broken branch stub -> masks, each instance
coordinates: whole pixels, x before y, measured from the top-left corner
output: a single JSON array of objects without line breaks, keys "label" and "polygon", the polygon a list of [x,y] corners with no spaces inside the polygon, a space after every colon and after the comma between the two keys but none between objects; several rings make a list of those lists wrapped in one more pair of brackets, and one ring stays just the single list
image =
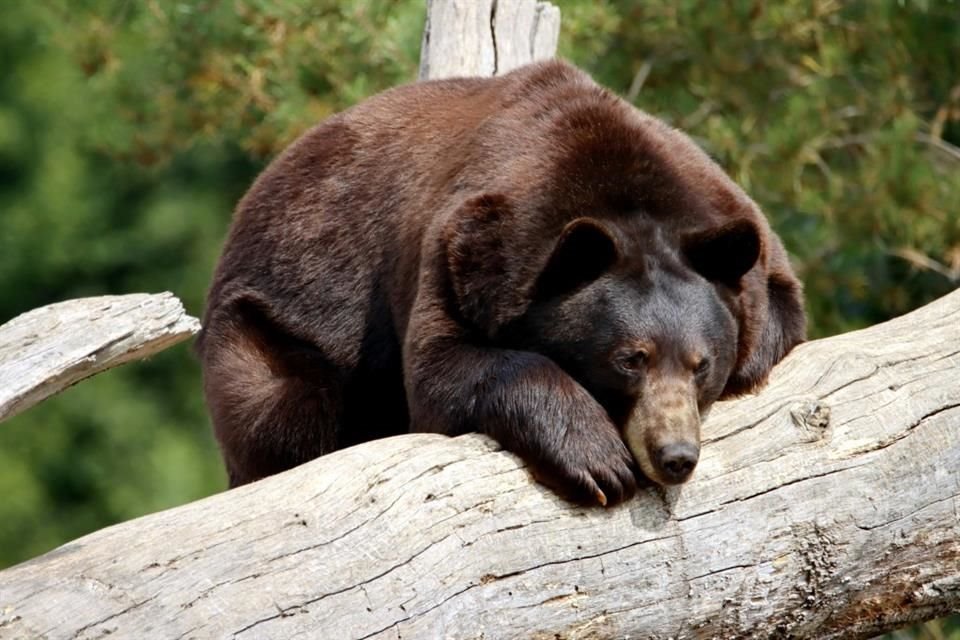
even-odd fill
[{"label": "broken branch stub", "polygon": [[200,330],[198,320],[186,314],[179,299],[169,292],[157,294],[135,294],[75,299],[38,308],[18,316],[0,327],[0,420],[11,417],[87,377],[132,360],[145,358],[188,338]]}]

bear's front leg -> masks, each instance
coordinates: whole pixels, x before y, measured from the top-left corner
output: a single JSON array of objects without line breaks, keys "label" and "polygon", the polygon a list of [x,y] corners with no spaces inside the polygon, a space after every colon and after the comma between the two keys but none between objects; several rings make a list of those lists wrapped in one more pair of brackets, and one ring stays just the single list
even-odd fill
[{"label": "bear's front leg", "polygon": [[582,503],[616,504],[632,496],[636,489],[635,464],[617,429],[601,405],[582,387],[547,357],[535,353],[470,345],[440,331],[429,336],[421,335],[408,337],[404,366],[412,429],[456,435],[471,432],[483,432],[495,438],[504,448],[521,456],[532,468],[537,478],[572,500]]}]

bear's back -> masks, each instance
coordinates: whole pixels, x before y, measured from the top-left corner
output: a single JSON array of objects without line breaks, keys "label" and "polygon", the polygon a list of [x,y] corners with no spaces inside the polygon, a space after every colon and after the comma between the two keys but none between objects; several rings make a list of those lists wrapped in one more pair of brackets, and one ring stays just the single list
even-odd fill
[{"label": "bear's back", "polygon": [[[309,334],[329,332],[329,326],[347,327],[385,303],[393,311],[409,305],[409,295],[415,290],[421,243],[426,227],[469,194],[517,179],[517,166],[541,163],[541,138],[535,125],[572,93],[599,90],[585,74],[565,63],[552,61],[526,67],[498,78],[461,78],[417,83],[388,90],[318,124],[287,148],[257,179],[237,207],[209,297],[208,312],[222,302],[252,291],[270,298],[280,317],[303,317],[304,299],[310,300]],[[384,300],[388,288],[398,292],[402,300]],[[355,332],[346,342],[357,344],[361,336]]]}]

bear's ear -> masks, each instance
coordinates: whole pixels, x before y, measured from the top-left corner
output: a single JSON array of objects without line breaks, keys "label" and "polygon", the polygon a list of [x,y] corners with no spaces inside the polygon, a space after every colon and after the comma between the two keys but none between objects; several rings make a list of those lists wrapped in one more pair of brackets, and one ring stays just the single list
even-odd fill
[{"label": "bear's ear", "polygon": [[546,299],[569,292],[596,279],[610,268],[619,258],[620,253],[615,240],[610,231],[599,222],[590,218],[578,218],[567,224],[564,228],[543,270],[537,280],[534,294],[536,299]]},{"label": "bear's ear", "polygon": [[739,220],[718,228],[693,234],[684,238],[682,242],[682,250],[687,259],[695,270],[706,279],[735,288],[739,287],[741,278],[754,267],[759,257],[761,248],[758,228],[749,220]]}]

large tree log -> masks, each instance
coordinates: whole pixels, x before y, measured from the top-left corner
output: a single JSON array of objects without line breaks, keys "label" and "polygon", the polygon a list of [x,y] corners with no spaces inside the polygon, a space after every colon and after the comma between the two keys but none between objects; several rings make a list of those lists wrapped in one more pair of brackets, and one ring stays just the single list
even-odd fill
[{"label": "large tree log", "polygon": [[803,345],[778,367],[763,393],[716,406],[706,425],[702,461],[691,483],[675,489],[648,488],[617,509],[575,508],[533,482],[520,461],[481,436],[410,435],[369,443],[324,457],[278,476],[181,507],[102,530],[0,574],[0,636],[7,638],[198,638],[221,637],[252,638],[859,638],[958,609],[960,592],[960,296],[960,291],[907,316],[869,329]]},{"label": "large tree log", "polygon": [[53,304],[27,312],[0,326],[0,420],[8,418],[87,377],[132,360],[148,357],[195,334],[199,329],[199,321],[185,313],[181,302],[170,292],[158,294],[138,294],[84,298]]},{"label": "large tree log", "polygon": [[531,0],[427,0],[427,18],[421,47],[420,79],[434,79],[458,76],[490,76],[502,74],[530,62],[553,57],[556,50],[560,26],[560,10],[549,3]]}]

